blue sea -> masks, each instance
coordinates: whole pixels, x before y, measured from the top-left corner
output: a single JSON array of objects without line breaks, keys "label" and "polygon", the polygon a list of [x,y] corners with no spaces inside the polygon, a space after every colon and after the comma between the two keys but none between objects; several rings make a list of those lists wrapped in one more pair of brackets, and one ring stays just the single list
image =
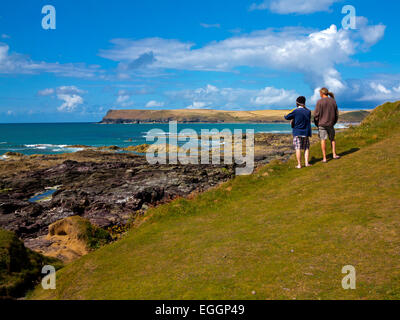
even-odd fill
[{"label": "blue sea", "polygon": [[[126,147],[134,145],[140,145],[146,143],[146,137],[148,132],[153,129],[160,129],[167,133],[169,130],[169,124],[108,124],[86,123],[65,123],[43,124],[34,123],[36,124],[0,124],[0,156],[7,152],[16,152],[28,155],[37,154],[56,154],[79,151],[79,148],[69,148],[69,146],[78,145],[82,145],[96,147],[109,146],[113,145],[121,147]],[[202,129],[216,129],[220,131],[224,129],[229,129],[233,132],[236,129],[242,129],[244,133],[246,129],[252,129],[257,133],[291,133],[291,128],[289,124],[227,124],[178,124],[178,132],[184,129],[194,129],[199,135]]]}]

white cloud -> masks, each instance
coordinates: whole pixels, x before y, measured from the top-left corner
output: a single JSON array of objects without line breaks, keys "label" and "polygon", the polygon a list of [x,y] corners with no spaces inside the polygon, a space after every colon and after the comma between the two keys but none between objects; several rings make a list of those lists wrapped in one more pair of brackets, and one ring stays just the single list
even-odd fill
[{"label": "white cloud", "polygon": [[204,108],[225,109],[245,109],[281,107],[286,108],[290,107],[294,105],[297,97],[299,96],[295,91],[291,90],[279,89],[271,87],[267,87],[260,90],[253,89],[233,88],[219,88],[210,84],[204,87],[191,90],[185,90],[165,93],[174,101],[183,101],[189,109],[200,109]]},{"label": "white cloud", "polygon": [[[335,92],[338,100],[343,101],[362,102],[372,104],[364,107],[373,107],[390,100],[395,101],[400,100],[400,76],[398,75],[382,74],[380,75],[374,75],[366,79],[356,79],[344,81],[345,88],[341,91]],[[320,97],[318,92],[319,88],[316,88],[312,102],[316,102]]]},{"label": "white cloud", "polygon": [[160,102],[153,100],[152,100],[150,101],[146,104],[147,109],[148,108],[162,107],[166,104],[164,102]]},{"label": "white cloud", "polygon": [[82,90],[77,87],[73,85],[69,86],[61,86],[54,89],[55,88],[48,88],[41,90],[38,91],[38,95],[43,96],[49,96],[55,94],[77,94],[81,95],[86,93],[86,91]]},{"label": "white cloud", "polygon": [[59,94],[58,93],[57,98],[64,101],[64,102],[59,108],[58,106],[58,111],[63,112],[72,112],[76,110],[77,106],[83,104],[84,102],[83,98],[80,96],[76,94]]},{"label": "white cloud", "polygon": [[299,95],[293,91],[287,91],[284,89],[278,89],[271,87],[267,87],[261,90],[260,90],[256,97],[252,98],[253,104],[259,106],[288,106],[294,105],[296,100]]},{"label": "white cloud", "polygon": [[187,109],[193,109],[193,110],[197,109],[201,109],[205,108],[209,106],[209,103],[204,102],[200,101],[194,101],[191,105],[187,106]]},{"label": "white cloud", "polygon": [[1,37],[3,39],[10,39],[11,37],[7,34],[2,34]]},{"label": "white cloud", "polygon": [[120,104],[124,103],[130,99],[130,96],[126,95],[120,95],[119,97],[118,95],[117,102],[119,104]]},{"label": "white cloud", "polygon": [[374,25],[369,25],[368,23],[368,19],[364,17],[360,16],[358,17],[357,18],[357,29],[359,29],[360,34],[367,47],[375,44],[380,41],[383,37],[386,29],[386,26],[382,24]]},{"label": "white cloud", "polygon": [[[400,81],[390,79],[390,75],[378,75],[369,79],[356,79],[344,81],[344,88],[338,91],[332,90],[336,95],[336,99],[343,101],[350,101],[371,103],[378,105],[390,100],[395,101],[400,100]],[[316,88],[313,96],[309,101],[314,104],[320,99],[319,88]],[[374,105],[369,106],[374,108]],[[400,77],[396,78],[400,80]]]},{"label": "white cloud", "polygon": [[400,100],[400,81],[397,81],[397,86],[392,86],[388,83],[387,85],[382,82],[377,82],[377,80],[371,80],[373,81],[368,81],[362,86],[358,86],[360,93],[359,97],[355,100],[362,101],[375,101],[379,103],[382,103],[389,100]]},{"label": "white cloud", "polygon": [[260,10],[269,10],[275,13],[282,14],[307,14],[324,11],[329,11],[332,4],[336,2],[340,2],[342,0],[265,0],[260,3],[254,3],[250,6],[249,11]]},{"label": "white cloud", "polygon": [[62,86],[55,88],[48,88],[38,91],[38,96],[50,96],[55,95],[59,100],[63,101],[62,105],[57,108],[58,111],[63,112],[71,112],[75,111],[78,106],[83,104],[84,102],[82,95],[86,93],[86,91],[82,90],[75,86]]},{"label": "white cloud", "polygon": [[200,23],[200,25],[204,28],[208,28],[206,29],[211,28],[219,28],[222,26],[219,24],[214,24]]},{"label": "white cloud", "polygon": [[[269,69],[303,74],[310,87],[314,88],[326,86],[335,91],[342,91],[346,89],[346,85],[337,69],[338,65],[351,62],[351,57],[357,53],[367,49],[382,38],[385,30],[383,25],[371,26],[366,19],[361,19],[360,30],[349,30],[339,29],[334,25],[324,30],[316,31],[298,27],[279,29],[269,29],[231,37],[225,40],[210,43],[200,48],[194,48],[194,44],[159,38],[150,38],[139,40],[116,39],[112,41],[114,47],[109,50],[101,50],[100,55],[105,58],[120,62],[122,66],[126,66],[150,56],[140,67],[148,70],[167,69],[230,72],[241,66]],[[366,36],[372,29],[375,35]]]},{"label": "white cloud", "polygon": [[57,97],[59,100],[63,100],[64,102],[58,109],[58,111],[65,112],[72,112],[76,110],[77,106],[78,106],[84,103],[84,101],[81,95],[85,93],[85,91],[80,89],[75,86],[61,86],[56,89]]},{"label": "white cloud", "polygon": [[269,1],[267,0],[260,3],[252,3],[249,9],[249,11],[264,10],[265,10],[269,9],[270,5]]},{"label": "white cloud", "polygon": [[[171,104],[176,104],[179,100],[185,106],[190,109],[201,109],[205,108],[214,109],[232,109],[237,110],[270,109],[281,108],[286,109],[294,107],[297,97],[305,93],[300,94],[294,90],[290,90],[268,86],[262,89],[226,88],[219,88],[209,84],[204,87],[191,90],[185,90],[165,93],[171,100]],[[347,80],[343,80],[337,90],[329,89],[336,94],[340,106],[342,106],[341,101],[366,102],[365,107],[373,107],[388,101],[396,101],[400,100],[400,80],[400,76],[383,74],[381,75],[376,75],[370,79]],[[315,89],[314,95],[307,98],[307,105],[311,107],[320,99],[319,91],[320,87]]]},{"label": "white cloud", "polygon": [[130,101],[131,97],[131,95],[128,91],[124,90],[119,90],[118,93],[116,103],[121,106],[123,107],[127,107],[133,105],[133,103],[134,102]]},{"label": "white cloud", "polygon": [[370,83],[372,84],[370,85],[373,90],[378,93],[385,94],[385,95],[390,94],[391,91],[384,87],[386,86],[383,85],[378,83],[372,82],[374,83]]},{"label": "white cloud", "polygon": [[86,91],[80,89],[75,86],[61,86],[56,89],[57,94],[78,94],[80,95],[86,93]]},{"label": "white cloud", "polygon": [[51,95],[55,93],[55,90],[52,88],[48,88],[38,91],[38,95],[41,96],[47,96]]},{"label": "white cloud", "polygon": [[117,103],[121,103],[125,102],[130,99],[130,94],[129,96],[125,90],[119,90],[118,92]]},{"label": "white cloud", "polygon": [[62,76],[69,77],[88,78],[92,78],[96,76],[103,77],[102,72],[98,66],[87,66],[84,64],[75,64],[71,63],[65,64],[56,63],[38,62],[31,60],[28,56],[16,53],[10,53],[10,47],[4,43],[0,43],[0,74],[29,74],[50,73]]}]

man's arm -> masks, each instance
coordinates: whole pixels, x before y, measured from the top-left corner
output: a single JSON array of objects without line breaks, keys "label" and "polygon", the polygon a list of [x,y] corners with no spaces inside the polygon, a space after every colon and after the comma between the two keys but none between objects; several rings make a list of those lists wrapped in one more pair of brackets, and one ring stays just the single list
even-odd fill
[{"label": "man's arm", "polygon": [[320,115],[320,106],[319,102],[318,102],[315,109],[314,116],[314,122],[317,127],[318,127]]},{"label": "man's arm", "polygon": [[288,120],[293,120],[295,118],[294,111],[297,109],[293,109],[289,114],[284,116],[285,119]]},{"label": "man's arm", "polygon": [[337,104],[336,105],[335,114],[336,112],[335,117],[335,125],[336,125],[339,119],[339,110]]}]

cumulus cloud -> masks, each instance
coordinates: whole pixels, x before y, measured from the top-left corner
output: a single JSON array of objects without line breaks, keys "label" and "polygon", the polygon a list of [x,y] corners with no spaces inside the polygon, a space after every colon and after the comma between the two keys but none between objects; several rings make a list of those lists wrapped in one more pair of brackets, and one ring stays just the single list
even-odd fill
[{"label": "cumulus cloud", "polygon": [[146,104],[147,109],[148,108],[162,107],[166,104],[164,102],[154,101],[156,100],[152,100],[150,101]]},{"label": "cumulus cloud", "polygon": [[262,10],[269,10],[275,13],[282,14],[307,14],[324,11],[329,11],[332,4],[336,2],[340,2],[341,0],[285,0],[265,0],[260,3],[254,3],[250,6],[249,11]]},{"label": "cumulus cloud", "polygon": [[375,44],[380,41],[383,37],[386,29],[386,26],[382,24],[374,25],[369,25],[368,19],[364,17],[360,16],[358,16],[356,22],[357,20],[357,28],[359,29],[360,35],[362,38],[367,48]]},{"label": "cumulus cloud", "polygon": [[[233,109],[237,110],[254,109],[273,109],[277,108],[286,109],[293,107],[298,96],[303,95],[293,90],[288,90],[281,88],[277,88],[270,86],[260,89],[228,88],[220,88],[209,84],[200,88],[168,92],[164,93],[171,99],[171,104],[176,104],[177,101],[181,101],[184,107],[191,109]],[[344,101],[351,101],[355,102],[372,104],[363,107],[373,107],[389,100],[396,101],[400,100],[400,76],[395,75],[391,76],[384,74],[381,75],[376,75],[369,79],[343,80],[342,85],[343,87],[341,91],[332,90],[337,96],[339,102]],[[313,106],[320,98],[319,91],[320,87],[318,87],[312,96],[308,97],[307,102],[308,106]]]},{"label": "cumulus cloud", "polygon": [[116,102],[119,104],[125,103],[126,101],[130,99],[130,96],[128,95],[119,95]]},{"label": "cumulus cloud", "polygon": [[75,86],[62,86],[55,88],[48,88],[38,91],[38,96],[51,96],[53,95],[63,102],[57,109],[58,111],[63,112],[71,112],[75,111],[78,106],[83,104],[84,102],[82,95],[86,93],[86,91],[82,90]]},{"label": "cumulus cloud", "polygon": [[205,108],[209,106],[209,103],[200,101],[193,101],[193,103],[185,108],[194,110],[198,109],[202,109]]},{"label": "cumulus cloud", "polygon": [[304,29],[300,28],[285,29],[280,31],[268,30],[254,32],[250,34],[234,37],[218,42],[213,42],[201,48],[193,49],[194,43],[183,43],[177,40],[172,40],[156,38],[145,39],[136,41],[124,40],[114,40],[115,48],[105,51],[101,51],[100,55],[106,58],[128,64],[137,59],[147,52],[152,52],[157,60],[147,67],[158,68],[209,71],[228,71],[241,66],[302,70],[311,73],[319,69],[321,65],[332,65],[348,60],[349,55],[354,54],[354,43],[350,41],[348,33],[344,31],[338,31],[335,26],[319,32],[311,33]]},{"label": "cumulus cloud", "polygon": [[[189,43],[171,39],[151,38],[138,40],[118,39],[112,41],[113,47],[108,50],[99,51],[102,57],[116,61],[122,66],[128,65],[147,54],[151,53],[152,59],[142,67],[148,70],[174,69],[179,70],[232,72],[243,66],[254,68],[268,69],[302,74],[305,80],[315,92],[311,102],[316,101],[319,97],[318,91],[320,87],[325,86],[339,95],[348,95],[351,88],[349,82],[343,79],[338,69],[340,65],[353,63],[352,58],[357,53],[365,51],[382,39],[385,33],[385,26],[381,24],[371,25],[365,17],[358,17],[357,30],[349,30],[339,29],[334,25],[322,30],[312,30],[299,27],[292,27],[280,29],[269,29],[233,36],[221,41],[215,41],[200,47],[195,47],[195,43]],[[208,103],[206,99],[194,98],[189,101],[189,107],[194,107],[194,102]],[[238,89],[232,99],[225,95],[226,107],[234,103],[235,95],[242,91]],[[252,100],[252,106],[265,101],[261,98]],[[283,95],[281,101],[290,100]],[[202,89],[210,91],[211,87]],[[210,105],[206,104],[203,108]]]},{"label": "cumulus cloud", "polygon": [[379,82],[376,80],[371,80],[366,83],[362,86],[358,86],[360,89],[358,101],[375,101],[379,103],[382,103],[389,100],[400,100],[400,81],[397,81],[397,85],[390,85],[389,83],[385,84],[384,82]]},{"label": "cumulus cloud", "polygon": [[64,102],[59,108],[58,106],[58,111],[63,112],[72,112],[76,110],[77,106],[83,104],[84,102],[83,98],[81,96],[74,94],[59,94],[57,95],[58,99],[63,100]]},{"label": "cumulus cloud", "polygon": [[257,106],[288,106],[293,105],[295,101],[299,95],[293,91],[288,91],[284,89],[277,89],[273,87],[266,87],[258,92],[256,96],[252,100],[253,104]]},{"label": "cumulus cloud", "polygon": [[276,107],[287,108],[293,105],[299,95],[293,90],[278,89],[273,87],[267,87],[260,90],[239,88],[221,88],[208,84],[207,86],[191,90],[185,90],[165,93],[174,101],[183,101],[188,109],[201,109],[206,108],[223,109],[227,108],[236,109],[244,109],[255,108],[259,109]]},{"label": "cumulus cloud", "polygon": [[[374,75],[370,78],[362,79],[353,79],[344,81],[344,90],[337,92],[337,98],[341,101],[349,101],[358,102],[373,103],[372,107],[383,103],[389,100],[397,101],[400,100],[400,76],[398,75],[393,75],[383,74],[381,75]],[[319,88],[315,88],[314,96],[311,99],[311,103],[315,103],[320,97],[319,92]]]},{"label": "cumulus cloud", "polygon": [[134,102],[130,101],[132,95],[127,91],[125,90],[119,90],[117,96],[117,98],[116,103],[121,106],[123,107],[127,107],[133,105],[133,103]]},{"label": "cumulus cloud", "polygon": [[28,56],[17,53],[11,53],[8,45],[0,42],[0,74],[29,74],[50,73],[67,77],[92,78],[96,76],[103,77],[102,72],[97,65],[87,66],[84,64],[77,64],[69,63],[65,64],[55,63],[39,62],[31,60]]},{"label": "cumulus cloud", "polygon": [[386,88],[385,87],[384,85],[377,83],[374,82],[370,84],[371,87],[375,92],[380,93],[386,95],[391,93],[391,91]]},{"label": "cumulus cloud", "polygon": [[125,90],[119,90],[117,98],[117,103],[121,103],[125,102],[130,99],[130,94],[129,96]]},{"label": "cumulus cloud", "polygon": [[84,99],[81,95],[85,93],[85,91],[80,89],[75,86],[61,86],[56,89],[57,98],[65,102],[59,107],[58,106],[58,111],[63,112],[71,112],[75,111],[78,106],[84,103]]},{"label": "cumulus cloud", "polygon": [[[115,61],[119,61],[121,65],[128,65],[147,54],[152,54],[153,60],[144,67],[151,69],[171,69],[226,72],[242,66],[267,68],[302,73],[311,86],[315,88],[320,85],[330,86],[334,90],[340,90],[345,86],[337,69],[337,65],[350,62],[352,55],[373,45],[384,36],[384,25],[370,26],[365,20],[358,31],[339,29],[334,24],[329,28],[319,31],[312,31],[302,28],[287,28],[279,30],[269,29],[232,37],[222,41],[210,43],[200,48],[194,48],[194,43],[186,43],[176,40],[153,38],[138,40],[117,39],[112,41],[115,47],[100,52],[101,56]],[[371,30],[375,31],[374,36],[367,37]]]}]

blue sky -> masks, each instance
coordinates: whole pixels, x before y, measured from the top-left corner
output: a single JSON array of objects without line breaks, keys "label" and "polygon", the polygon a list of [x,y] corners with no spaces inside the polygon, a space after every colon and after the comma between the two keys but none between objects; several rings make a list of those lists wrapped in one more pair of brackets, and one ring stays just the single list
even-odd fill
[{"label": "blue sky", "polygon": [[[44,122],[99,121],[109,109],[173,109],[177,108],[243,110],[291,108],[297,96],[306,95],[310,108],[315,105],[318,87],[326,86],[336,93],[341,109],[372,108],[387,100],[400,100],[400,48],[398,37],[400,26],[398,15],[400,8],[398,1],[384,0],[379,2],[368,0],[343,1],[331,0],[256,0],[242,1],[208,0],[110,1],[100,0],[70,1],[56,0],[16,0],[0,2],[0,122]],[[344,30],[342,26],[342,9],[344,5],[353,5],[357,12],[356,29]],[[52,5],[56,10],[56,30],[42,29],[43,5]]]}]

